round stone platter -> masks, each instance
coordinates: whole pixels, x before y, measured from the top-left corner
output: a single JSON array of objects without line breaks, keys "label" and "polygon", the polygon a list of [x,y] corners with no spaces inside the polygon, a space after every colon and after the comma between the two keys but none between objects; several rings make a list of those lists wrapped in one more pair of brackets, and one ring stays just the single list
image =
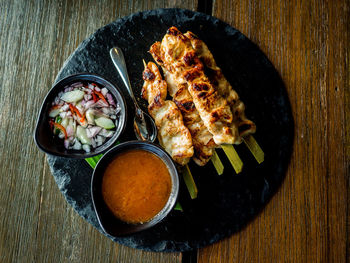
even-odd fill
[{"label": "round stone platter", "polygon": [[[294,127],[289,100],[283,83],[277,71],[259,48],[241,33],[227,24],[213,17],[201,13],[180,9],[160,9],[136,13],[113,22],[101,28],[82,43],[67,60],[58,75],[56,81],[74,73],[87,72],[99,74],[120,88],[127,101],[128,119],[127,127],[119,141],[135,140],[132,123],[134,109],[127,92],[109,56],[110,47],[118,46],[123,49],[132,87],[142,106],[146,110],[147,104],[139,97],[142,86],[143,58],[146,62],[153,61],[147,50],[156,41],[160,41],[168,28],[175,25],[181,32],[192,31],[208,45],[223,73],[246,105],[246,115],[257,124],[257,131],[254,136],[265,153],[265,161],[259,165],[244,144],[235,147],[244,164],[243,171],[237,175],[222,150],[216,150],[225,167],[223,175],[219,176],[210,161],[205,167],[198,167],[192,161],[189,165],[198,189],[198,199],[191,200],[183,182],[181,182],[179,198],[183,211],[174,210],[159,224],[148,230],[124,237],[110,238],[119,243],[131,247],[151,251],[188,251],[208,245],[229,236],[243,228],[258,215],[283,181],[292,150]],[[48,156],[48,163],[59,188],[70,205],[87,221],[103,233],[98,223],[92,204],[90,182],[93,171],[85,160],[69,159],[52,156]]]}]

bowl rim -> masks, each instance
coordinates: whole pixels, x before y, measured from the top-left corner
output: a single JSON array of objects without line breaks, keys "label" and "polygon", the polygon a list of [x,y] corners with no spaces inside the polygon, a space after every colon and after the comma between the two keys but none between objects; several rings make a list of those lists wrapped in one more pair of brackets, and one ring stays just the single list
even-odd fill
[{"label": "bowl rim", "polygon": [[[109,235],[113,237],[118,237],[127,236],[131,234],[146,230],[154,226],[162,221],[174,208],[178,198],[180,186],[180,181],[178,172],[177,167],[175,163],[169,154],[159,145],[149,141],[131,140],[119,144],[109,149],[101,158],[97,163],[94,169],[91,179],[91,195],[94,211],[96,215],[99,225],[104,232]],[[134,224],[125,222],[117,218],[113,215],[115,220],[121,224],[127,225],[130,227],[135,226],[135,229],[122,234],[116,234],[112,233],[106,229],[102,222],[101,216],[96,204],[95,197],[95,192],[94,186],[96,182],[96,176],[100,176],[100,180],[102,180],[103,172],[107,167],[100,167],[103,162],[105,158],[114,157],[120,153],[135,149],[139,149],[147,151],[152,153],[159,157],[164,163],[167,167],[172,181],[172,185],[169,197],[166,204],[164,206],[152,219],[147,222],[143,223]],[[148,146],[157,150],[161,152],[166,158],[169,162],[169,166],[166,162],[163,157],[156,153],[140,147],[141,145]],[[142,226],[142,229],[137,229],[137,226]],[[126,148],[129,146],[136,146],[133,148]],[[100,169],[104,169],[100,172],[99,171]],[[99,193],[102,192],[100,188]]]},{"label": "bowl rim", "polygon": [[[36,123],[35,128],[33,134],[34,141],[38,148],[45,153],[48,154],[60,157],[76,159],[83,159],[95,156],[104,153],[114,146],[116,142],[121,135],[125,130],[127,122],[127,104],[125,99],[122,93],[119,88],[108,79],[98,74],[89,72],[81,72],[72,74],[54,82],[50,89],[46,94],[41,104],[40,109],[37,115]],[[99,79],[103,82],[105,82],[113,88],[115,92],[120,96],[120,102],[118,99],[118,103],[121,102],[121,107],[124,111],[121,128],[120,128],[118,133],[111,138],[110,137],[111,143],[109,147],[104,148],[99,151],[95,151],[88,153],[84,153],[73,155],[57,152],[52,151],[50,148],[46,148],[42,146],[38,137],[39,136],[38,131],[39,125],[41,122],[40,118],[43,110],[47,102],[49,96],[63,83],[69,79],[79,78],[80,76],[93,77]],[[113,93],[112,96],[116,99]],[[79,79],[75,80],[79,82]]]}]

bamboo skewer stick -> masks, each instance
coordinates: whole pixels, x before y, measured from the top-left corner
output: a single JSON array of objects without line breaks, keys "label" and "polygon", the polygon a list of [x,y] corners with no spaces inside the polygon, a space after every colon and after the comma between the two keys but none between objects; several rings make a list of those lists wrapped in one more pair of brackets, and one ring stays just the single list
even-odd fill
[{"label": "bamboo skewer stick", "polygon": [[252,135],[251,135],[244,137],[243,140],[246,145],[255,158],[256,160],[259,164],[263,162],[264,160],[264,153],[260,146],[258,144],[255,139]]},{"label": "bamboo skewer stick", "polygon": [[237,174],[241,172],[243,167],[243,163],[240,158],[238,154],[232,145],[223,144],[221,147],[224,151],[228,158],[235,171]]},{"label": "bamboo skewer stick", "polygon": [[191,197],[191,199],[195,199],[196,198],[198,193],[198,189],[197,188],[190,170],[188,166],[189,165],[185,165],[183,170],[182,175],[189,193]]},{"label": "bamboo skewer stick", "polygon": [[215,150],[212,156],[211,161],[213,164],[218,174],[218,175],[222,175],[224,170],[224,167],[216,151]]}]

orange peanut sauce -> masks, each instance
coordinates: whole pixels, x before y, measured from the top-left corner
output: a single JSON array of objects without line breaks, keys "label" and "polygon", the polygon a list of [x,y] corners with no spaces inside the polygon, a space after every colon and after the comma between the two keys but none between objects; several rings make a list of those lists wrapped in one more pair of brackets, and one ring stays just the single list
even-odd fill
[{"label": "orange peanut sauce", "polygon": [[163,161],[155,155],[147,151],[141,150],[131,150],[126,152],[118,154],[112,162],[106,168],[102,181],[102,194],[105,202],[113,214],[122,221],[130,223],[143,223],[152,219],[166,204],[170,194],[172,184],[170,175],[167,167]]}]

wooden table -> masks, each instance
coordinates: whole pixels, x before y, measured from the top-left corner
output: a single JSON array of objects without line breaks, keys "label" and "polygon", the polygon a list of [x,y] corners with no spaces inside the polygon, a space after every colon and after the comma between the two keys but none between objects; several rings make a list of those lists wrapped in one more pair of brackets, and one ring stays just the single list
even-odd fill
[{"label": "wooden table", "polygon": [[[106,0],[102,1],[12,1],[0,0],[0,161],[0,262],[266,262],[348,262],[350,258],[349,220],[350,114],[350,92],[349,47],[350,1],[251,1],[239,0],[189,1],[185,0],[165,1]],[[38,150],[33,141],[32,135],[39,108],[56,75],[66,59],[83,40],[102,26],[137,11],[152,9],[161,7],[178,7],[205,12],[225,21],[242,32],[258,45],[272,62],[283,79],[291,102],[295,124],[295,137],[293,154],[286,177],[281,187],[261,214],[242,231],[225,240],[191,253],[154,253],[135,250],[114,243],[83,220],[65,201],[50,173],[44,154]]]}]

